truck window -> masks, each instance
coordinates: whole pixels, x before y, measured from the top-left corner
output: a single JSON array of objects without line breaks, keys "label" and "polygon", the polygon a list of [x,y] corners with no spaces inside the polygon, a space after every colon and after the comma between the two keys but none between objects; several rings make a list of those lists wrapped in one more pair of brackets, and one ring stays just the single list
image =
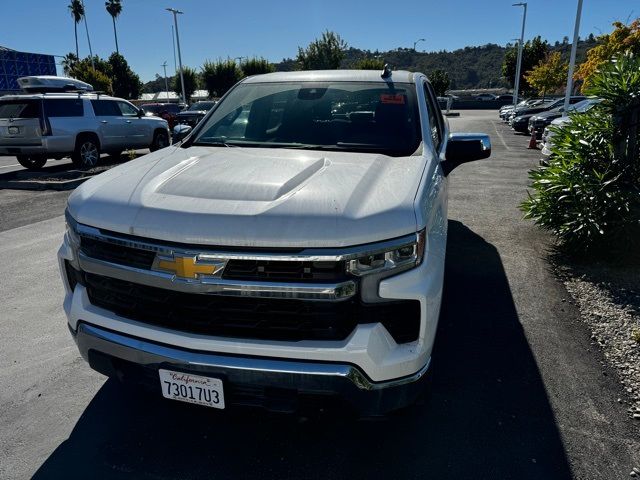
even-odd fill
[{"label": "truck window", "polygon": [[431,89],[428,83],[424,83],[424,87],[430,126],[432,139],[436,151],[439,151],[443,138],[443,125],[440,108],[439,107]]}]

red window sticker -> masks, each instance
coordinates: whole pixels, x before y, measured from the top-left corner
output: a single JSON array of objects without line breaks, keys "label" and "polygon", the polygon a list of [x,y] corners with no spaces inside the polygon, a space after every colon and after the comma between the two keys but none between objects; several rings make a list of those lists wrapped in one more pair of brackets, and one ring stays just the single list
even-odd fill
[{"label": "red window sticker", "polygon": [[395,104],[400,105],[405,104],[405,96],[401,94],[381,94],[380,99],[381,103],[386,104]]}]

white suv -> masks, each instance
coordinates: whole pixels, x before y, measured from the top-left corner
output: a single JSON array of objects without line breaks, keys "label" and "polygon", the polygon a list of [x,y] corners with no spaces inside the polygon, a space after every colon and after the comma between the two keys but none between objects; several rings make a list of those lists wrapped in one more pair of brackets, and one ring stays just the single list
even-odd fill
[{"label": "white suv", "polygon": [[143,111],[125,100],[97,94],[59,93],[38,93],[0,97],[0,156],[16,156],[20,164],[29,169],[40,169],[49,158],[59,159],[70,156],[74,164],[83,168],[90,168],[98,163],[101,152],[117,155],[129,148],[149,148],[154,151],[168,146],[170,136],[167,122],[159,118],[145,116]]}]

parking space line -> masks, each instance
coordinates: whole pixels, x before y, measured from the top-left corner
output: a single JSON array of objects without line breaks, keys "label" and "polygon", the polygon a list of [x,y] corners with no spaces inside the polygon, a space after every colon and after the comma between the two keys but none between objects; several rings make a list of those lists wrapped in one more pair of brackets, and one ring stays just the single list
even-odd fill
[{"label": "parking space line", "polygon": [[503,138],[500,132],[498,130],[495,121],[492,121],[492,123],[497,134],[501,142],[506,149],[510,151],[511,149],[506,143]]},{"label": "parking space line", "polygon": [[8,168],[18,166],[20,166],[20,164],[11,164],[13,165],[0,166],[0,168]]}]

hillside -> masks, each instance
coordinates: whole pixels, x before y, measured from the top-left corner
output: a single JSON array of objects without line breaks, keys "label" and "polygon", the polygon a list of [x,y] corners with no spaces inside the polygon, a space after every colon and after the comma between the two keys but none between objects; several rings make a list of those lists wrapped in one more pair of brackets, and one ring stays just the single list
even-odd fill
[{"label": "hillside", "polygon": [[[508,86],[508,82],[502,77],[501,68],[505,53],[508,48],[516,48],[511,43],[504,47],[493,43],[481,46],[468,47],[452,51],[426,52],[420,52],[407,48],[400,48],[385,52],[371,51],[352,48],[347,49],[341,68],[349,68],[362,58],[378,56],[395,69],[404,69],[414,71],[421,71],[427,73],[440,68],[448,73],[451,80],[450,89],[486,88]],[[577,55],[577,63],[581,63],[586,57],[586,51],[595,45],[596,40],[592,34],[587,39],[579,41]],[[143,89],[144,93],[152,93],[164,90],[164,79],[158,76],[155,80],[146,83]],[[550,44],[550,51],[559,50],[568,61],[571,46],[566,38],[561,42]],[[287,58],[275,64],[277,71],[287,71],[296,69],[296,59]],[[171,76],[168,81],[173,81]]]}]

